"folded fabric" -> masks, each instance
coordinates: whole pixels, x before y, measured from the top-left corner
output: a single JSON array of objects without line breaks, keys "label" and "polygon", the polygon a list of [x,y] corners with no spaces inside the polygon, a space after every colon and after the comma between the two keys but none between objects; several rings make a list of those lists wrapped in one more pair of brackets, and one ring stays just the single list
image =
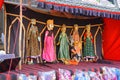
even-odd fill
[{"label": "folded fabric", "polygon": [[59,69],[59,80],[72,80],[72,71],[65,69]]},{"label": "folded fabric", "polygon": [[75,74],[73,75],[75,75],[74,80],[90,80],[90,76],[89,76],[88,72],[79,70],[76,70]]},{"label": "folded fabric", "polygon": [[37,76],[35,75],[29,75],[28,78],[28,80],[37,80]]},{"label": "folded fabric", "polygon": [[41,72],[39,70],[38,75],[38,80],[56,80],[56,74],[55,70],[51,70],[53,71]]},{"label": "folded fabric", "polygon": [[18,74],[17,76],[17,80],[28,80],[28,77],[24,74]]}]

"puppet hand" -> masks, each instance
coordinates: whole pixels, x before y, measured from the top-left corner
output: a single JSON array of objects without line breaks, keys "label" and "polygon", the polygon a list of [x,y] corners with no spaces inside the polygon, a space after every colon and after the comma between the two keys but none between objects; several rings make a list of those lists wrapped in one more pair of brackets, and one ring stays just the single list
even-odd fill
[{"label": "puppet hand", "polygon": [[41,40],[41,38],[39,36],[38,39],[39,43]]},{"label": "puppet hand", "polygon": [[57,45],[60,45],[60,42],[58,42]]}]

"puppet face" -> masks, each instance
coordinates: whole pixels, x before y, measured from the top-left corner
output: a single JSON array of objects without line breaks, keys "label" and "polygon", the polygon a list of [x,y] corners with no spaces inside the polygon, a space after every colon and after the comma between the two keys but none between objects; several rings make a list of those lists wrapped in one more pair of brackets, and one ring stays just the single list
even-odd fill
[{"label": "puppet face", "polygon": [[64,32],[65,34],[66,30],[66,25],[64,23],[62,26],[62,30],[61,28],[62,32]]},{"label": "puppet face", "polygon": [[90,24],[85,26],[87,27],[86,28],[87,32],[90,32]]},{"label": "puppet face", "polygon": [[55,25],[51,24],[49,26],[51,31],[52,29],[53,31],[54,26]]},{"label": "puppet face", "polygon": [[47,24],[47,29],[49,30],[53,30],[54,26],[53,24]]},{"label": "puppet face", "polygon": [[31,19],[31,24],[36,25],[36,19]]},{"label": "puppet face", "polygon": [[78,31],[78,25],[76,23],[74,26],[74,30],[77,31]]}]

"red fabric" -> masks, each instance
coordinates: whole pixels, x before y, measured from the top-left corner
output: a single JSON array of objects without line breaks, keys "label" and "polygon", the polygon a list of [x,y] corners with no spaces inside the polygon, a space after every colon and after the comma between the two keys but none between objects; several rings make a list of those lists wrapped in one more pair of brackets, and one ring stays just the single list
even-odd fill
[{"label": "red fabric", "polygon": [[105,18],[104,20],[104,24],[103,39],[103,44],[104,58],[108,60],[120,60],[120,20],[117,20]]},{"label": "red fabric", "polygon": [[2,8],[3,0],[0,0],[0,10]]}]

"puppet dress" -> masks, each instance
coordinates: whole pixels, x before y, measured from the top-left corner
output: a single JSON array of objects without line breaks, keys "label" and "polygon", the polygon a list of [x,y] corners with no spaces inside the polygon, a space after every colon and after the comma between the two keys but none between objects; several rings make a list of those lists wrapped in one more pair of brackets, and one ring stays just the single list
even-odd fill
[{"label": "puppet dress", "polygon": [[62,61],[66,60],[70,60],[69,49],[69,44],[68,40],[67,35],[66,33],[63,34],[62,32],[59,37],[60,47],[59,46],[58,56],[58,60],[62,60]]},{"label": "puppet dress", "polygon": [[56,56],[54,46],[54,36],[52,31],[48,31],[48,29],[45,33],[44,43],[44,47],[42,56],[43,60],[47,61],[48,62],[52,62],[56,60]]}]

